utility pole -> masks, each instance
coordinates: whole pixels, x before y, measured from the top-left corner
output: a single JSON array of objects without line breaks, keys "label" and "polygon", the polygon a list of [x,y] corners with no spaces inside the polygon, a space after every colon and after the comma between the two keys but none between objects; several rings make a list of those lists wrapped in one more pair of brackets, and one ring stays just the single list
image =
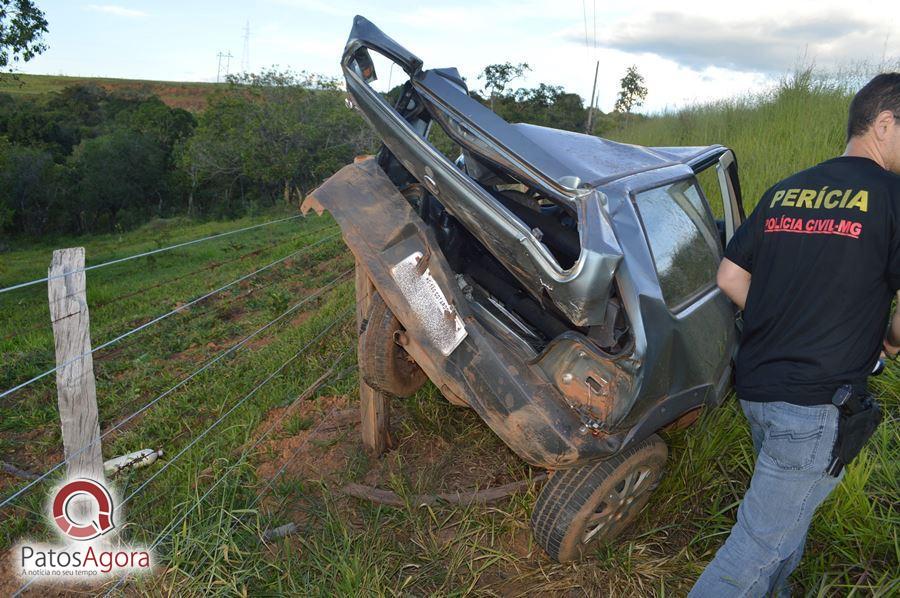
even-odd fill
[{"label": "utility pole", "polygon": [[243,40],[243,47],[241,65],[242,72],[246,73],[250,71],[249,62],[249,53],[250,49],[249,44],[250,33],[249,20],[247,20],[245,26]]},{"label": "utility pole", "polygon": [[598,74],[599,66],[599,59],[595,66],[595,72],[593,82],[591,99],[589,108],[588,113],[587,124],[585,133],[591,134],[592,130],[594,107]]}]

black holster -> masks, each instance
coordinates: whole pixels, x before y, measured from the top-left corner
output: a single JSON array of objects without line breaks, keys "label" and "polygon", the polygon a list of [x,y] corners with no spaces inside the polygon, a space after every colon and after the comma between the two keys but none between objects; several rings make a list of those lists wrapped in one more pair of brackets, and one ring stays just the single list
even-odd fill
[{"label": "black holster", "polygon": [[882,411],[876,400],[866,391],[855,390],[851,385],[844,385],[838,389],[832,399],[832,403],[839,409],[838,433],[832,454],[832,460],[827,473],[834,477],[838,476],[845,465],[849,464],[859,453],[867,441],[874,433],[882,419]]}]

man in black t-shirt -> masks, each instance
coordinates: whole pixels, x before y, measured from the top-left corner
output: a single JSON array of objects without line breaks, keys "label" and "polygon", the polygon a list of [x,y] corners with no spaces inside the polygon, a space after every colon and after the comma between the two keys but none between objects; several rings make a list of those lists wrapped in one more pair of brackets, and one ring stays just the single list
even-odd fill
[{"label": "man in black t-shirt", "polygon": [[841,479],[828,474],[837,435],[838,409],[830,402],[837,389],[846,383],[862,389],[882,350],[893,356],[900,350],[900,317],[895,313],[885,336],[892,298],[900,287],[900,72],[878,75],[857,93],[850,105],[846,153],[784,179],[765,192],[754,210],[729,243],[718,274],[718,286],[743,312],[744,326],[735,369],[737,395],[749,422],[757,459],[751,483],[739,509],[732,532],[689,594],[698,597],[789,595],[788,577],[800,560],[813,513]]}]

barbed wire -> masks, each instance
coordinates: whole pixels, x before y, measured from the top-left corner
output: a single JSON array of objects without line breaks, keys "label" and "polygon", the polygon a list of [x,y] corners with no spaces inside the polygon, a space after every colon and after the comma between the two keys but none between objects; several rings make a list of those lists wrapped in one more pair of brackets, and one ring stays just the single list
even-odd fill
[{"label": "barbed wire", "polygon": [[[256,440],[253,444],[246,448],[236,460],[223,472],[219,476],[214,483],[179,516],[166,525],[148,549],[151,553],[208,498],[216,488],[244,463],[246,458],[257,448],[268,435],[280,425],[290,412],[290,405],[319,390],[326,382],[325,377],[337,367],[352,350],[347,348],[327,371],[299,394],[279,416]],[[330,410],[303,440],[293,454],[291,460],[295,458],[322,426],[336,411],[338,405],[334,405]],[[256,494],[251,504],[248,508],[252,509],[274,480],[286,469],[282,466],[268,481],[262,492]],[[125,574],[103,595],[107,597],[124,584],[129,575]],[[345,368],[331,382],[341,381],[353,368]]]},{"label": "barbed wire", "polygon": [[99,264],[89,266],[61,274],[41,278],[5,287],[0,289],[0,294],[70,275],[97,269],[124,262],[161,253],[215,239],[267,226],[306,217],[302,213],[294,216],[273,220],[242,228],[224,232],[193,240],[179,243],[169,246],[107,261]]},{"label": "barbed wire", "polygon": [[187,376],[165,391],[146,403],[142,407],[118,422],[92,442],[87,444],[59,462],[48,470],[0,502],[0,509],[4,508],[26,492],[47,478],[62,467],[116,430],[120,428],[139,415],[157,403],[189,382],[201,373],[247,344],[250,340],[296,311],[301,307],[336,286],[342,279],[347,277],[354,269],[349,268],[337,276],[320,289],[287,309],[278,316],[206,362]]},{"label": "barbed wire", "polygon": [[[194,321],[197,318],[209,315],[218,310],[220,316],[226,317],[227,312],[225,308],[233,303],[241,301],[255,294],[259,294],[266,289],[284,281],[280,279],[276,279],[265,282],[258,283],[248,288],[243,292],[235,294],[227,295],[206,310],[192,310],[184,316],[179,325],[183,326]],[[120,346],[120,351],[132,345],[127,343],[124,347]],[[139,340],[135,337],[135,341]]]},{"label": "barbed wire", "polygon": [[55,366],[5,391],[0,394],[1,399],[75,362],[114,344],[125,338],[143,330],[204,300],[251,277],[256,275],[305,251],[339,236],[339,232],[305,246],[294,252],[270,263],[250,273],[240,277],[218,288],[173,309],[106,342],[61,364]]}]

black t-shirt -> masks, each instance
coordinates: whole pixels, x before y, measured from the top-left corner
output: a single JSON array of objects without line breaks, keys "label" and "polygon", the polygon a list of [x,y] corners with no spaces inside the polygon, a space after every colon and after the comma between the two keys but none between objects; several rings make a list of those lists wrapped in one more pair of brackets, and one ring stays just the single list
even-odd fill
[{"label": "black t-shirt", "polygon": [[736,364],[736,386],[739,398],[752,401],[782,401],[803,405],[828,404],[836,388],[843,384],[864,384],[880,353],[893,294],[900,286],[900,178],[866,158],[844,156],[832,159],[780,181],[763,195],[755,210],[730,240],[724,256],[753,275],[744,312],[744,327]]}]

